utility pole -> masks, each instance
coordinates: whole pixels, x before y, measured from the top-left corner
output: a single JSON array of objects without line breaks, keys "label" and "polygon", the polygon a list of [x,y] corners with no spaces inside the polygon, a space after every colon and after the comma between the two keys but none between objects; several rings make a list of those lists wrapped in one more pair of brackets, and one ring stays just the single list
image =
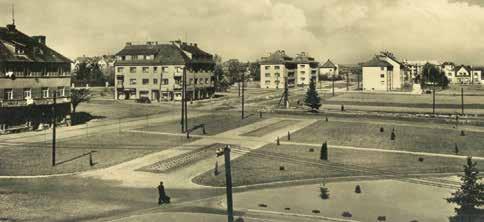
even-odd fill
[{"label": "utility pole", "polygon": [[464,90],[462,86],[461,89],[461,114],[464,115]]},{"label": "utility pole", "polygon": [[284,78],[285,82],[284,97],[284,104],[286,108],[289,108],[288,93],[288,77],[286,77]]},{"label": "utility pole", "polygon": [[187,93],[188,95],[187,86],[187,82],[186,65],[183,69],[183,77],[184,93],[185,91],[184,96],[185,96],[184,101],[184,115],[185,131],[188,131],[188,108]]},{"label": "utility pole", "polygon": [[184,99],[185,95],[184,88],[184,78],[185,76],[183,74],[181,82],[182,80],[181,86],[182,84],[181,95],[181,122],[180,120],[181,128],[181,132],[184,133],[185,131],[185,125],[184,121],[185,115],[185,110]]},{"label": "utility pole", "polygon": [[332,96],[335,96],[335,88],[334,90],[335,84],[335,76],[333,72],[332,79]]},{"label": "utility pole", "polygon": [[233,222],[234,220],[233,208],[232,189],[231,167],[230,158],[230,147],[231,146],[227,145],[224,149],[225,166],[226,180],[226,186],[227,206],[227,210],[228,222]]},{"label": "utility pole", "polygon": [[52,166],[55,166],[56,162],[56,115],[56,93],[57,93],[54,89],[53,95],[54,93],[53,98],[52,115],[52,126],[53,124],[52,131]]},{"label": "utility pole", "polygon": [[244,92],[245,90],[245,73],[242,73],[242,96],[241,107],[242,105],[241,110],[241,119],[244,119],[244,112],[245,110],[244,111],[245,96],[244,98],[245,94]]},{"label": "utility pole", "polygon": [[[432,112],[435,116],[435,77],[436,76],[432,77]],[[428,73],[428,68],[427,70],[427,75]]]},{"label": "utility pole", "polygon": [[346,84],[347,82],[346,87],[346,91],[349,91],[349,74],[347,71],[346,76],[346,81],[347,79]]}]

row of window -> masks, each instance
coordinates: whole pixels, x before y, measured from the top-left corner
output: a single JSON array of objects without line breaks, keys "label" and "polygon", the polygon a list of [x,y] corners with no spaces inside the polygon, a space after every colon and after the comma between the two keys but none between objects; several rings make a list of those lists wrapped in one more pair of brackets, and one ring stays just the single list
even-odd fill
[{"label": "row of window", "polygon": [[131,60],[154,60],[154,55],[126,55],[124,56],[117,56],[117,60],[125,61],[128,60],[128,61]]},{"label": "row of window", "polygon": [[70,72],[68,72],[65,70],[53,71],[47,72],[41,71],[21,70],[6,70],[6,73],[0,72],[0,76],[5,76],[9,73],[11,73],[15,75],[13,76],[20,77],[40,77],[59,76],[69,76]]},{"label": "row of window", "polygon": [[[15,97],[15,91],[10,88],[6,88],[8,89],[4,89],[4,100],[13,100]],[[49,88],[45,87],[44,87],[42,88],[41,89],[41,98],[49,98],[53,97],[53,92],[51,92]],[[22,94],[23,92],[23,99],[31,99],[32,97],[32,89],[30,88],[24,88]],[[66,95],[66,91],[65,87],[58,87],[56,91],[56,96],[59,97],[65,97]]]},{"label": "row of window", "polygon": [[[158,67],[156,66],[152,66],[154,67],[141,67],[141,71],[144,73],[150,73],[151,69],[153,72],[153,73],[157,73],[158,71]],[[136,73],[138,69],[138,67],[129,67],[129,72],[132,73]],[[117,72],[120,73],[124,73],[125,67],[117,67]],[[162,67],[161,68],[161,72],[166,72],[168,71],[168,67],[164,66]],[[177,67],[175,68],[177,73],[183,71],[183,68],[181,67]]]},{"label": "row of window", "polygon": [[[208,84],[209,82],[209,78],[194,78],[196,79],[191,78],[189,79],[188,80],[188,84],[193,84],[193,82],[196,84]],[[129,79],[129,84],[131,85],[135,85],[137,84],[137,80],[136,78],[133,78]],[[145,78],[143,79],[142,80],[142,85],[149,85],[150,83],[150,79]],[[169,83],[169,79],[162,79],[161,81],[161,85],[168,85]],[[152,81],[154,85],[157,85],[158,83],[158,79],[153,79]],[[181,84],[181,80],[175,80],[176,85],[177,84]]]}]

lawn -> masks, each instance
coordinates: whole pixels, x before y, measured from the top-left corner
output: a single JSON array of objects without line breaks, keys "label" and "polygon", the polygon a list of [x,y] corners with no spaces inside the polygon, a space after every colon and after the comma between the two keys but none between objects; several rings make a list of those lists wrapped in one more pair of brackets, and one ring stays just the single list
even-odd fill
[{"label": "lawn", "polygon": [[[389,123],[381,124],[350,122],[329,121],[329,122],[319,121],[293,134],[292,137],[293,141],[309,143],[322,143],[327,140],[330,145],[342,145],[371,148],[375,148],[412,151],[454,154],[456,143],[461,155],[484,156],[484,133],[465,131],[465,136],[460,136],[460,131],[455,129],[438,128],[434,128],[427,126],[396,126]],[[391,130],[395,129],[396,140],[390,140]],[[380,132],[380,127],[384,127],[384,132]]]},{"label": "lawn", "polygon": [[[33,143],[17,146],[4,147],[0,148],[2,155],[0,158],[0,175],[37,175],[59,173],[67,173],[88,170],[94,168],[102,168],[123,162],[155,152],[170,148],[192,141],[196,140],[196,138],[187,139],[183,137],[162,135],[156,135],[128,132],[113,132],[101,134],[88,134],[88,132],[84,135],[70,138],[58,141],[56,145],[56,167],[51,167],[51,144],[49,140],[43,143]],[[89,152],[96,151],[93,155],[94,166],[90,166],[89,161]]]},{"label": "lawn", "polygon": [[[365,151],[334,149],[329,149],[329,162],[319,160],[319,149],[315,148],[314,152],[309,152],[310,147],[304,146],[282,145],[278,146],[274,144],[270,144],[232,161],[232,178],[234,186],[238,186],[271,182],[327,177],[348,176],[354,176],[390,174],[425,173],[431,173],[458,172],[462,171],[462,167],[465,163],[465,159],[459,159],[436,157],[425,157],[421,163],[416,155]],[[194,183],[213,186],[223,186],[225,183],[225,175],[222,167],[219,167],[220,173],[217,177],[213,175],[213,171],[209,171],[193,179]],[[478,166],[484,170],[484,161],[480,161]],[[285,170],[280,170],[280,166],[284,166]],[[234,148],[232,152],[239,153]]]},{"label": "lawn", "polygon": [[[207,135],[213,135],[217,134],[233,129],[248,125],[264,119],[259,117],[258,115],[254,115],[247,117],[242,120],[239,113],[232,113],[226,112],[222,114],[213,114],[192,118],[189,117],[188,123],[188,127],[191,128],[201,124],[205,124],[206,131]],[[181,128],[179,120],[172,121],[157,125],[154,124],[137,129],[137,130],[152,131],[156,132],[179,133]],[[198,129],[192,133],[198,135],[202,134],[202,130]]]},{"label": "lawn", "polygon": [[91,116],[95,119],[118,119],[125,118],[140,117],[171,112],[169,111],[173,110],[173,105],[151,104],[140,104],[129,101],[130,102],[122,102],[113,100],[109,101],[99,100],[100,101],[94,100],[87,103],[81,103],[77,108],[76,112],[81,113],[85,113]]}]

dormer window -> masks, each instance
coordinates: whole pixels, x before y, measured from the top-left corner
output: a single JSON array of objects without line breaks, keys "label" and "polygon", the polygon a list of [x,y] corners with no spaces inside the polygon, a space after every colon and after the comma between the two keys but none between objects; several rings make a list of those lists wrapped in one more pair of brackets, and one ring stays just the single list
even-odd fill
[{"label": "dormer window", "polygon": [[21,47],[16,47],[15,49],[15,53],[19,55],[24,55],[25,53],[24,49],[20,48]]}]

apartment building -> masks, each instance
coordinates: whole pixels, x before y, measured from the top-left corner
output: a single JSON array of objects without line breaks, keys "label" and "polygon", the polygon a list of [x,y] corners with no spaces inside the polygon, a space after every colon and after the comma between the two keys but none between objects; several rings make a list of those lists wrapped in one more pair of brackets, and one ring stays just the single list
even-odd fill
[{"label": "apartment building", "polygon": [[412,83],[410,75],[406,66],[395,57],[392,53],[388,52],[381,52],[381,53],[368,62],[362,64],[362,74],[363,90],[382,90],[389,91],[398,90],[404,87],[405,84],[410,84]]},{"label": "apartment building", "polygon": [[168,43],[148,42],[138,43],[128,42],[123,49],[116,54],[115,71],[115,99],[126,100],[132,99],[147,98],[152,101],[173,100],[181,100],[183,72],[186,72],[187,97],[191,100],[197,100],[211,97],[214,93],[214,78],[213,73],[215,65],[212,55],[200,49],[196,43],[188,43],[177,40]]},{"label": "apartment building", "polygon": [[50,48],[46,44],[46,36],[29,36],[18,30],[14,24],[10,24],[5,27],[0,27],[0,134],[18,129],[36,129],[46,124],[50,124],[52,119],[52,109],[54,102],[54,91],[56,94],[56,117],[58,121],[68,123],[71,111],[70,96],[70,87],[71,81],[70,70],[71,60]]},{"label": "apartment building", "polygon": [[432,60],[404,60],[403,62],[408,69],[408,72],[411,78],[414,80],[418,77],[416,76],[422,76],[422,72],[425,65],[426,64],[431,64],[436,66],[434,67],[437,67],[442,70],[442,63],[438,62],[440,61]]},{"label": "apartment building", "polygon": [[319,72],[318,68],[319,64],[315,59],[304,52],[297,54],[295,58],[286,55],[285,50],[278,50],[266,57],[262,57],[260,63],[260,84],[261,88],[284,88],[285,82],[286,80],[289,87],[302,86],[300,87],[308,86],[311,80],[312,79],[317,82],[319,78]]},{"label": "apartment building", "polygon": [[277,50],[276,52],[272,53],[267,57],[262,57],[260,64],[260,87],[263,88],[274,88],[272,89],[284,88],[287,80],[288,87],[294,87],[296,83],[296,77],[297,65],[292,57],[287,56],[284,50]]},{"label": "apartment building", "polygon": [[318,69],[319,63],[314,58],[309,56],[306,52],[302,52],[296,56],[294,60],[294,61],[297,65],[296,72],[296,79],[295,81],[297,86],[302,86],[300,87],[308,86],[310,83],[311,79],[316,82],[318,82],[319,76],[319,67]]}]

